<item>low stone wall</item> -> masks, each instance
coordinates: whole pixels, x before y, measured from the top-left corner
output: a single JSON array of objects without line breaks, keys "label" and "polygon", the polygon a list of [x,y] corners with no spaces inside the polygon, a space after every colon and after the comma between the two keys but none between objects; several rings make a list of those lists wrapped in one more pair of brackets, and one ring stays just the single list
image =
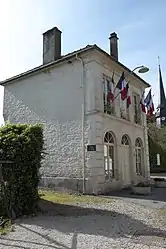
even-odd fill
[{"label": "low stone wall", "polygon": [[[42,177],[42,179],[40,181],[39,188],[42,188],[49,189],[61,192],[76,192],[83,193],[83,179],[81,178],[75,178],[57,177]],[[85,181],[85,186],[86,194],[93,194],[97,195],[107,193],[113,190],[122,189],[120,181],[114,181],[112,182],[106,181],[102,183],[97,183],[96,181],[94,182],[92,178],[86,178]]]},{"label": "low stone wall", "polygon": [[[82,192],[83,190],[83,179],[79,178],[74,178],[56,177],[42,177],[42,179],[40,181],[39,187],[45,188],[62,192]],[[87,183],[87,178],[86,180],[86,185]]]},{"label": "low stone wall", "polygon": [[140,187],[134,186],[132,187],[132,191],[134,194],[147,195],[151,194],[151,186],[144,187]]}]

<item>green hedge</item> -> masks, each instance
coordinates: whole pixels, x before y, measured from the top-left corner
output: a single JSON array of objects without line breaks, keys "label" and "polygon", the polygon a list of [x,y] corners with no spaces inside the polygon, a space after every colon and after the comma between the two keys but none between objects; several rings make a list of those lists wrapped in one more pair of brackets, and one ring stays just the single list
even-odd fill
[{"label": "green hedge", "polygon": [[160,168],[165,168],[166,171],[166,152],[161,145],[154,140],[152,140],[149,136],[149,157],[151,169],[158,167],[157,164],[157,154],[161,155],[160,156]]},{"label": "green hedge", "polygon": [[[149,152],[150,168],[151,172],[156,172],[154,173],[161,172],[165,172],[166,170],[166,127],[158,128],[156,125],[155,119],[148,123],[148,136],[149,148]],[[161,167],[157,166],[157,154],[161,155],[160,156],[160,166]]]},{"label": "green hedge", "polygon": [[[40,178],[39,173],[39,169],[41,166],[41,161],[43,154],[43,146],[44,142],[43,137],[43,130],[41,125],[29,125],[25,124],[13,125],[9,124],[5,126],[0,128],[0,160],[9,160],[14,162],[11,164],[3,164],[2,169],[4,180],[8,182],[6,188],[8,207],[10,207],[10,213],[12,209],[17,216],[33,213],[37,203],[38,197],[38,185]],[[1,183],[0,194],[0,216],[4,216],[7,215],[5,206],[4,195],[2,189],[2,185]]]}]

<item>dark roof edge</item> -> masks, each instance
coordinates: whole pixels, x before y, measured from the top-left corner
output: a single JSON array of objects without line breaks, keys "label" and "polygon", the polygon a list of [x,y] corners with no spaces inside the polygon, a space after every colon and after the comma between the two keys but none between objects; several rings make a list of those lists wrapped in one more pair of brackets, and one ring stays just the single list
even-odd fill
[{"label": "dark roof edge", "polygon": [[7,79],[3,81],[0,81],[0,85],[5,85],[10,82],[12,81],[16,81],[27,76],[36,72],[38,72],[50,67],[51,67],[66,60],[71,59],[74,55],[83,53],[89,50],[90,50],[96,46],[92,45],[87,45],[87,46],[83,48],[76,51],[75,51],[63,56],[59,59],[50,63],[49,63],[42,65],[39,66],[29,70],[17,75]]},{"label": "dark roof edge", "polygon": [[80,54],[88,51],[92,49],[95,49],[102,53],[110,59],[111,59],[125,70],[132,74],[134,76],[140,81],[147,87],[150,87],[150,84],[145,81],[136,74],[133,72],[128,68],[124,65],[118,61],[115,61],[113,57],[112,57],[105,51],[99,47],[95,44],[96,45],[88,45],[85,47],[76,51],[72,52],[53,62],[43,65],[41,65],[32,69],[15,76],[12,77],[0,82],[0,86],[1,84],[3,86],[12,81],[16,81],[27,76],[36,72],[42,71],[44,69],[51,67],[55,65],[71,58],[77,54]]}]

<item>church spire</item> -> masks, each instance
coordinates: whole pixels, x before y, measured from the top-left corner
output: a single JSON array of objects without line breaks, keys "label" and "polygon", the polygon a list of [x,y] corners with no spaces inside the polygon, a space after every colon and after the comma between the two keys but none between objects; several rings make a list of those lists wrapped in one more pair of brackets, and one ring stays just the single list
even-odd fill
[{"label": "church spire", "polygon": [[159,77],[160,91],[160,104],[163,105],[165,101],[165,93],[163,83],[161,71],[160,64],[159,66]]},{"label": "church spire", "polygon": [[160,62],[159,64],[159,79],[160,95],[160,113],[161,125],[162,125],[166,126],[166,101],[164,87],[162,77],[160,65]]}]

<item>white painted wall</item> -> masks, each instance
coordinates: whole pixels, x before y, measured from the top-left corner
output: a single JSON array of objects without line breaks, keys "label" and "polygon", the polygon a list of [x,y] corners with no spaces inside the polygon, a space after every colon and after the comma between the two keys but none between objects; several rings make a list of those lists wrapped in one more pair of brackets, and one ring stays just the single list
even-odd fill
[{"label": "white painted wall", "polygon": [[82,70],[80,61],[74,61],[74,64],[63,64],[55,67],[48,72],[43,72],[27,78],[20,80],[5,87],[4,100],[4,116],[5,120],[8,120],[13,123],[43,123],[45,127],[44,132],[46,144],[45,144],[48,154],[42,168],[42,173],[44,176],[75,177],[81,177],[82,173],[82,164],[81,129],[81,107],[83,99],[82,88],[80,88],[81,84],[81,74]]}]

